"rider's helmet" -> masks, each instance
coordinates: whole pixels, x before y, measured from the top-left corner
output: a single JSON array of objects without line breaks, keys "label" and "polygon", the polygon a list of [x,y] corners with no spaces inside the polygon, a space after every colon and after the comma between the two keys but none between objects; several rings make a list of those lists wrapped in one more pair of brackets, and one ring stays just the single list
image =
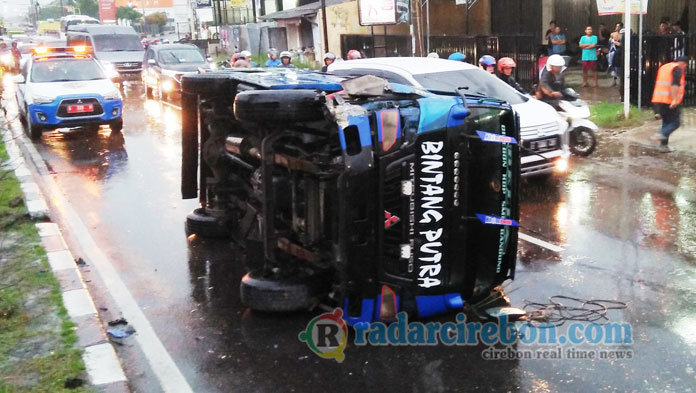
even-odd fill
[{"label": "rider's helmet", "polygon": [[278,55],[278,53],[276,49],[274,48],[270,48],[268,52],[268,57],[270,58],[279,56]]},{"label": "rider's helmet", "polygon": [[448,60],[459,61],[464,62],[466,59],[466,55],[460,52],[453,52],[448,58]]},{"label": "rider's helmet", "polygon": [[484,55],[479,59],[479,63],[484,66],[494,66],[496,65],[496,61],[494,57],[490,55]]},{"label": "rider's helmet", "polygon": [[517,67],[515,62],[512,58],[508,57],[502,57],[504,58],[499,59],[497,64],[498,66],[498,71],[502,73],[505,68],[513,68]]},{"label": "rider's helmet", "polygon": [[327,52],[324,56],[323,58],[324,60],[328,59],[330,60],[334,60],[336,59],[336,55],[331,52]]},{"label": "rider's helmet", "polygon": [[567,65],[564,59],[561,55],[555,54],[556,55],[551,55],[548,59],[546,64],[549,68],[553,66],[563,67]]},{"label": "rider's helmet", "polygon": [[352,60],[361,59],[362,57],[361,53],[357,50],[354,49],[350,50],[349,50],[347,54],[347,58],[348,60]]},{"label": "rider's helmet", "polygon": [[436,52],[432,52],[427,55],[427,58],[439,58],[439,56]]},{"label": "rider's helmet", "polygon": [[242,58],[248,59],[251,58],[251,52],[247,50],[243,50],[242,52],[241,50],[239,57]]},{"label": "rider's helmet", "polygon": [[280,57],[281,59],[286,57],[290,59],[292,59],[292,56],[290,52],[288,51],[283,51],[280,53]]}]

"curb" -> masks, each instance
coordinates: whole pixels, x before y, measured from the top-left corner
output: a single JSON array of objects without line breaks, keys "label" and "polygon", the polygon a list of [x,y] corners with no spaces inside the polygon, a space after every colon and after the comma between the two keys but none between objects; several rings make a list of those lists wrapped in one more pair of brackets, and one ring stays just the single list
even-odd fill
[{"label": "curb", "polygon": [[[71,320],[75,323],[79,346],[85,351],[82,356],[91,385],[103,392],[124,393],[130,392],[124,372],[116,353],[103,328],[92,298],[77,267],[75,258],[68,248],[58,225],[52,222],[41,222],[36,224],[42,244],[46,252],[51,269],[59,282],[64,305]],[[29,168],[28,158],[35,163],[43,162],[35,149],[28,149],[33,157],[26,157],[12,136],[12,132],[8,132],[3,139],[9,156],[9,165],[20,183],[30,215],[36,221],[50,221],[50,214],[48,206]],[[44,166],[36,165],[39,176],[48,172]]]}]

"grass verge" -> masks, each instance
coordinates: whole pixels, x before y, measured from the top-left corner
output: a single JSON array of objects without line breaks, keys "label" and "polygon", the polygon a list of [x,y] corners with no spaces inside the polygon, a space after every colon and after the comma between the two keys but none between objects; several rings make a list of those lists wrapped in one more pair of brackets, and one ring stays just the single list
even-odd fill
[{"label": "grass verge", "polygon": [[[70,320],[64,307],[58,282],[51,270],[36,227],[28,215],[19,183],[10,168],[2,167],[0,171],[0,393],[49,392],[94,392],[92,387],[65,388],[65,381],[74,378],[87,379],[80,349],[73,347],[77,340],[74,330],[74,325]],[[0,140],[0,163],[7,163],[8,157],[4,144]]]},{"label": "grass verge", "polygon": [[601,102],[603,103],[595,104],[590,106],[591,115],[590,119],[601,128],[611,128],[634,127],[642,126],[647,116],[645,111],[640,111],[636,106],[631,106],[629,112],[629,118],[625,120],[624,113],[623,103],[617,103]]}]

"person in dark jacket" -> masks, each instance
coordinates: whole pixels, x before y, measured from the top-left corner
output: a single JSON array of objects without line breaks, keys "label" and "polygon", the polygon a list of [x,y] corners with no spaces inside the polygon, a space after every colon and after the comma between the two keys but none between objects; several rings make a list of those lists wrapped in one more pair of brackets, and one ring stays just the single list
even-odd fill
[{"label": "person in dark jacket", "polygon": [[504,57],[499,59],[497,64],[499,73],[498,72],[498,77],[506,83],[518,91],[523,94],[527,93],[518,82],[517,82],[512,74],[516,65],[515,61],[509,57]]}]

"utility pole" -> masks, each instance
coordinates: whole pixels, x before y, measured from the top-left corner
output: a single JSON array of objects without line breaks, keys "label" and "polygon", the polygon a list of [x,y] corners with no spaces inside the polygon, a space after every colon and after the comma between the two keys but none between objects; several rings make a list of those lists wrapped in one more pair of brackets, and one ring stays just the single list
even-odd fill
[{"label": "utility pole", "polygon": [[414,46],[413,51],[415,56],[423,56],[423,28],[422,23],[420,1],[418,0],[411,0],[412,20],[412,25],[415,24],[415,28],[413,32],[413,36],[412,41]]}]

